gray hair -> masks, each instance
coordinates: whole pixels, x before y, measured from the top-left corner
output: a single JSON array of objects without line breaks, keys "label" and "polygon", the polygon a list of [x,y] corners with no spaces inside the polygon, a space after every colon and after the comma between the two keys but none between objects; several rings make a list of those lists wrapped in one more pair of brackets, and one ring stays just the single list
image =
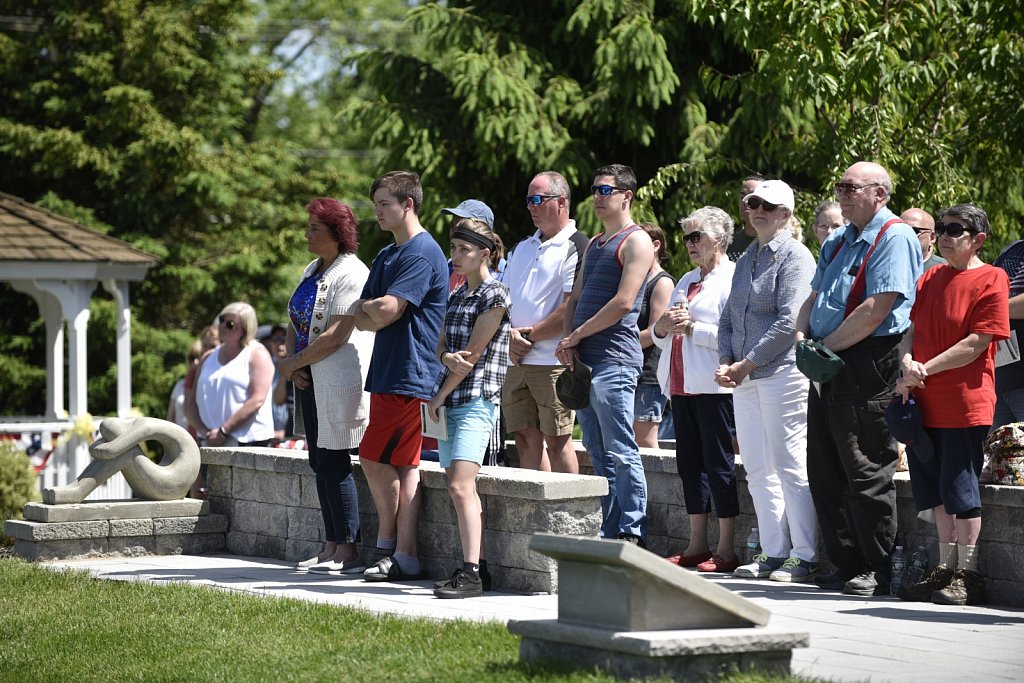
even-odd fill
[{"label": "gray hair", "polygon": [[548,193],[554,195],[560,196],[566,198],[566,209],[569,210],[571,199],[571,191],[568,183],[564,176],[557,172],[553,171],[545,171],[537,174],[535,177],[540,178],[542,177],[548,180]]},{"label": "gray hair", "polygon": [[821,202],[816,208],[814,213],[815,219],[824,212],[832,210],[839,210],[841,213],[841,206],[837,201],[827,200]]},{"label": "gray hair", "polygon": [[972,203],[961,203],[947,208],[939,213],[940,217],[947,215],[956,217],[978,232],[988,233],[989,229],[989,221],[986,212],[980,207]]},{"label": "gray hair", "polygon": [[727,212],[717,207],[706,206],[694,211],[686,217],[679,220],[680,227],[684,230],[688,227],[698,228],[714,241],[717,246],[724,254],[732,242],[734,227],[734,222]]}]

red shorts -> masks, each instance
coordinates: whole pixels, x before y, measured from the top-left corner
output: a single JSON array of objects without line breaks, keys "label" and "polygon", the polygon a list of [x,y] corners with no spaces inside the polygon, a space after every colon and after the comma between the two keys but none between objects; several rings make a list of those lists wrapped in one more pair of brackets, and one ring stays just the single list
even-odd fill
[{"label": "red shorts", "polygon": [[371,393],[369,421],[359,447],[359,458],[399,467],[404,466],[418,466],[423,442],[420,405],[424,400],[408,396]]}]

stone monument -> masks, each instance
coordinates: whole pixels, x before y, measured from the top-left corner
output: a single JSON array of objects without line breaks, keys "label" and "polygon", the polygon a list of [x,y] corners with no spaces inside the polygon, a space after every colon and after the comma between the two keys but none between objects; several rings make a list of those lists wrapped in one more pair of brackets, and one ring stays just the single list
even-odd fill
[{"label": "stone monument", "polygon": [[808,634],[767,627],[771,612],[751,601],[627,542],[535,533],[529,548],[558,560],[558,620],[512,620],[508,625],[510,632],[521,636],[520,659],[529,662],[554,659],[597,668],[625,677],[665,677],[675,680],[698,680],[732,672],[752,670],[789,675],[792,649],[809,645]]},{"label": "stone monument", "polygon": [[[14,552],[27,559],[62,559],[81,556],[165,554],[215,551],[224,549],[227,517],[211,513],[205,500],[184,499],[200,470],[199,446],[188,432],[176,424],[155,418],[105,418],[99,428],[101,437],[88,448],[93,459],[72,484],[43,490],[43,503],[27,503],[24,509],[24,520],[6,520],[4,533],[15,538]],[[116,472],[122,472],[135,497],[127,501],[85,501],[88,495]],[[143,441],[154,441],[164,446],[164,454],[159,464],[152,461],[139,447]]]}]

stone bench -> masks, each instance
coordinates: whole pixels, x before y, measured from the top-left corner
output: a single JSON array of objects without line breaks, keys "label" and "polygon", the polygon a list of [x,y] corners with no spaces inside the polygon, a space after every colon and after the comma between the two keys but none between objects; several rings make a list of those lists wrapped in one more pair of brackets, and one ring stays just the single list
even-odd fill
[{"label": "stone bench", "polygon": [[[297,561],[313,556],[323,548],[324,532],[314,478],[304,451],[266,448],[203,448],[202,459],[208,467],[207,480],[211,509],[230,518],[226,539],[228,552]],[[529,549],[529,541],[534,532],[596,537],[601,523],[599,497],[608,491],[605,479],[586,475],[551,474],[506,467],[483,467],[477,482],[485,513],[484,547],[494,587],[518,592],[553,592],[557,590],[556,562]],[[455,513],[448,493],[446,476],[437,463],[424,461],[420,467],[422,502],[418,541],[420,559],[431,578],[446,578],[461,561],[461,550]],[[378,517],[357,458],[352,459],[359,499],[363,557],[369,561],[376,541]]]}]

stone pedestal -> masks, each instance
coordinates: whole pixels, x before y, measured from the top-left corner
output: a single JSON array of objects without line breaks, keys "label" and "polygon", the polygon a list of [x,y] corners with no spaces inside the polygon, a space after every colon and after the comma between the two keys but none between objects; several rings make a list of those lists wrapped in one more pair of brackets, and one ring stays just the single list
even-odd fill
[{"label": "stone pedestal", "polygon": [[29,502],[24,509],[25,520],[9,520],[5,522],[5,534],[15,539],[14,553],[29,560],[46,560],[104,556],[160,554],[201,553],[225,550],[225,535],[228,524],[225,515],[210,514],[208,502],[191,499],[169,501],[132,500],[128,501],[88,501],[76,504],[56,505]]},{"label": "stone pedestal", "polygon": [[519,655],[522,661],[561,660],[588,667],[595,666],[621,677],[666,677],[676,680],[695,680],[737,671],[759,670],[785,675],[790,674],[791,650],[809,645],[808,634],[765,628],[771,612],[748,600],[626,542],[536,534],[531,541],[530,549],[558,560],[559,584],[558,620],[509,622],[509,631],[522,637]]}]

